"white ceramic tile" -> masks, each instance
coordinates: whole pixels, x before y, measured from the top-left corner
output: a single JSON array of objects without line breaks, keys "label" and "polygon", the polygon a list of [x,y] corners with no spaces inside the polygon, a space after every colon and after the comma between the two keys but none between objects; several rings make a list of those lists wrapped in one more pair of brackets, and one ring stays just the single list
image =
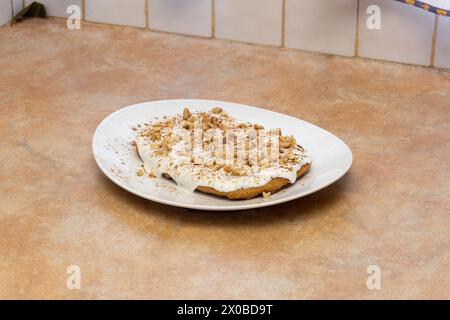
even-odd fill
[{"label": "white ceramic tile", "polygon": [[12,1],[13,7],[13,14],[15,15],[23,9],[23,0],[14,0]]},{"label": "white ceramic tile", "polygon": [[[78,5],[81,9],[82,4],[82,0],[39,0],[38,2],[42,3],[45,6],[47,15],[49,16],[60,17],[67,17],[68,15],[66,12],[68,6],[73,5]],[[25,4],[26,6],[32,3],[35,0],[25,0]]]},{"label": "white ceramic tile", "polygon": [[436,44],[435,66],[445,68],[450,68],[450,17],[444,17],[440,16],[438,19],[438,24]]},{"label": "white ceramic tile", "polygon": [[12,16],[11,1],[9,0],[0,0],[0,26],[7,24],[10,20],[11,22]]},{"label": "white ceramic tile", "polygon": [[146,27],[145,6],[145,0],[86,0],[86,20],[96,22],[139,27]]},{"label": "white ceramic tile", "polygon": [[207,37],[211,36],[211,0],[148,0],[149,20],[149,25],[150,29],[201,36]]},{"label": "white ceramic tile", "polygon": [[215,0],[215,34],[217,38],[221,38],[247,42],[275,45],[281,45],[282,0]]},{"label": "white ceramic tile", "polygon": [[[375,0],[360,0],[359,31],[359,55],[362,57],[422,65],[429,65],[431,57],[432,37],[433,33],[435,16],[431,13],[424,10],[395,1]],[[369,5],[378,5],[381,10],[381,29],[368,30],[367,26],[367,18],[370,16],[366,12]]]},{"label": "white ceramic tile", "polygon": [[442,9],[450,10],[450,1],[448,0],[422,0],[422,2]]},{"label": "white ceramic tile", "polygon": [[357,0],[293,0],[286,0],[285,23],[285,46],[287,47],[317,52],[348,56],[353,56],[355,51],[355,41],[357,14]]}]

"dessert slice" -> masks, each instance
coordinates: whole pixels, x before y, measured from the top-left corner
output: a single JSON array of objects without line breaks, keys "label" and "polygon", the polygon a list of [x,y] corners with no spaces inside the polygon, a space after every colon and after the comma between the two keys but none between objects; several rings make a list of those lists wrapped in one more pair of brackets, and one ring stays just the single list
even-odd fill
[{"label": "dessert slice", "polygon": [[207,112],[198,112],[192,113],[189,109],[185,108],[182,114],[169,117],[148,125],[139,131],[135,142],[140,156],[143,161],[145,170],[150,174],[160,178],[164,177],[172,179],[180,186],[190,191],[198,191],[232,199],[250,199],[260,195],[269,196],[287,185],[292,184],[309,170],[311,166],[311,161],[304,149],[296,143],[295,138],[282,135],[280,129],[267,131],[261,125],[239,122],[220,108],[214,108]]}]

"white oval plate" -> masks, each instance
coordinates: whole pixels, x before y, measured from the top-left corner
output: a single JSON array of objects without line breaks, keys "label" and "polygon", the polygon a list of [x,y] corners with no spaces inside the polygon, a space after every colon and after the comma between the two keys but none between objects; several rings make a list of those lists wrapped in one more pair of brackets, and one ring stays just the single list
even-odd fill
[{"label": "white oval plate", "polygon": [[[166,100],[142,103],[123,108],[111,114],[104,119],[97,128],[93,138],[93,151],[96,162],[105,175],[118,185],[128,191],[144,198],[165,204],[188,208],[204,210],[241,210],[269,206],[285,202],[305,196],[326,187],[340,178],[348,171],[352,163],[352,153],[348,146],[341,140],[332,134],[310,123],[282,114],[250,106],[226,102],[203,100]],[[281,128],[284,134],[292,135],[297,139],[298,143],[306,149],[312,159],[312,167],[310,171],[295,183],[266,199],[259,197],[254,199],[237,201],[220,198],[198,192],[191,193],[180,188],[172,181],[164,179],[151,178],[146,175],[138,177],[136,173],[142,163],[132,144],[136,133],[132,128],[141,123],[148,122],[157,117],[170,116],[181,112],[186,105],[193,111],[206,111],[216,106],[220,107],[239,120],[257,123],[269,128]]]}]

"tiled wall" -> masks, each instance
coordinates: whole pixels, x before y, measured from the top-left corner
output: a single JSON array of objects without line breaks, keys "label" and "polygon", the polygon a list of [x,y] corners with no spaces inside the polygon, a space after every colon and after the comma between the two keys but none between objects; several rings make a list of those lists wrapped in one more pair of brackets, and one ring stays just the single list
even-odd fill
[{"label": "tiled wall", "polygon": [[13,11],[14,16],[16,14],[22,9],[24,4],[24,0],[14,0],[10,3],[12,3]]},{"label": "tiled wall", "polygon": [[11,1],[7,0],[0,0],[0,26],[2,26],[6,24],[11,20],[12,12]]},{"label": "tiled wall", "polygon": [[[359,55],[362,57],[409,63],[423,65],[429,65],[431,61],[432,46],[435,18],[434,14],[418,8],[408,6],[402,3],[394,1],[376,0],[360,0],[359,25]],[[381,9],[381,30],[369,30],[366,25],[366,9],[371,4],[378,5]]]},{"label": "tiled wall", "polygon": [[148,2],[148,14],[149,28],[162,31],[189,34],[198,36],[209,37],[212,35],[212,20],[211,18],[212,4],[211,0],[192,0],[188,1],[184,0],[152,0]]},{"label": "tiled wall", "polygon": [[348,56],[353,56],[355,53],[355,45],[357,18],[357,0],[340,0],[336,1],[322,0],[286,0],[285,23],[285,29],[284,42],[286,47],[318,52]]},{"label": "tiled wall", "polygon": [[282,0],[215,0],[215,36],[219,38],[255,43],[265,44],[278,46],[281,45],[282,15]]},{"label": "tiled wall", "polygon": [[[351,57],[356,56],[367,58],[445,68],[450,69],[450,17],[439,17],[426,11],[391,0],[38,0],[46,5],[49,16],[65,17],[67,5],[74,4],[82,6],[86,21],[131,26],[160,31],[262,44]],[[21,10],[23,1],[27,5],[33,0],[0,0],[0,26],[9,21],[13,10]],[[369,5],[377,5],[381,10],[381,29],[369,30],[366,23],[371,14],[366,12]],[[447,3],[447,0],[433,0],[433,4],[440,5]]]},{"label": "tiled wall", "polygon": [[438,67],[446,68],[450,69],[450,17],[438,17],[438,24],[436,40],[436,52],[434,61],[434,65]]},{"label": "tiled wall", "polygon": [[120,25],[125,25],[146,28],[146,7],[145,0],[89,0],[85,2],[86,20],[96,22]]}]

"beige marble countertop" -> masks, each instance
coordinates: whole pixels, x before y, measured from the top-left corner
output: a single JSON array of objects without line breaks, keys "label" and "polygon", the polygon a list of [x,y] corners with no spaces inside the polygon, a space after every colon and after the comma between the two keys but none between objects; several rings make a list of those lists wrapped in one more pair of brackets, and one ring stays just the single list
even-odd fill
[{"label": "beige marble countertop", "polygon": [[[0,168],[0,298],[302,298],[450,298],[450,73],[428,68],[305,53],[291,50],[149,32],[139,29],[83,24],[82,30],[67,31],[63,21],[26,21],[0,30],[0,127],[1,139]],[[161,205],[136,197],[113,184],[97,168],[91,152],[91,139],[96,126],[108,114],[124,106],[140,102],[173,98],[215,99],[254,105],[284,113],[309,121],[338,135],[352,148],[354,163],[349,173],[335,184],[310,196],[278,206],[235,213],[207,213]],[[368,290],[366,268],[374,263],[381,268],[381,290]],[[72,264],[81,268],[81,290],[70,290],[66,287],[67,269]]]}]

